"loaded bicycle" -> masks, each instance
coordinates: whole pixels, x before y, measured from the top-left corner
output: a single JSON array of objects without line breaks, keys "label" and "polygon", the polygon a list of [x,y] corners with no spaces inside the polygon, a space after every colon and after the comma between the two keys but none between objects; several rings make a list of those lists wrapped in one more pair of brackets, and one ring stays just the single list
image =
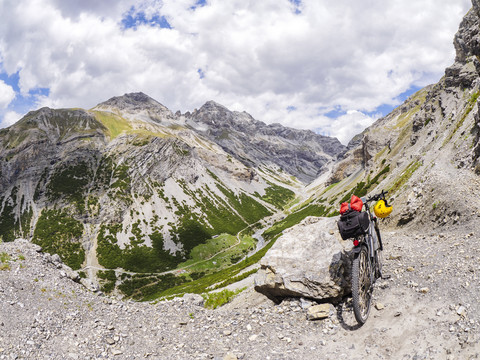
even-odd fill
[{"label": "loaded bicycle", "polygon": [[[372,196],[359,198],[353,195],[350,204],[346,203],[342,204],[340,220],[338,222],[339,231],[343,239],[353,239],[353,248],[352,275],[351,284],[353,308],[356,320],[361,326],[365,323],[369,315],[372,295],[376,280],[382,276],[382,255],[383,246],[380,231],[378,225],[378,218],[383,218],[388,216],[392,212],[392,207],[388,205],[385,196],[387,192],[383,191],[380,193]],[[373,208],[373,215],[372,213],[370,203],[377,201]],[[365,211],[361,211],[364,206]]]}]

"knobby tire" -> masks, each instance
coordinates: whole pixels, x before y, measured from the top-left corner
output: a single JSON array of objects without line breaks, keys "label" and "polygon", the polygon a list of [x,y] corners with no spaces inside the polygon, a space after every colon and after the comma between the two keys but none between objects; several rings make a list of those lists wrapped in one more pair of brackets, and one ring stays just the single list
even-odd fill
[{"label": "knobby tire", "polygon": [[373,286],[371,279],[373,278],[372,273],[372,266],[369,258],[367,246],[362,246],[362,248],[358,254],[354,258],[352,266],[352,288],[353,308],[355,317],[358,323],[362,326],[366,321],[370,311],[371,300],[372,296]]}]

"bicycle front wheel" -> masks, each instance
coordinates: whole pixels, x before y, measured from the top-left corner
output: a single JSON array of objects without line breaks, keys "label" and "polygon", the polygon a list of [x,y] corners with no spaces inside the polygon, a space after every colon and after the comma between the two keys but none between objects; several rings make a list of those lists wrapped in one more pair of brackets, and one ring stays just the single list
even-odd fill
[{"label": "bicycle front wheel", "polygon": [[372,277],[372,265],[369,256],[367,246],[362,246],[361,250],[354,258],[352,266],[352,293],[354,314],[357,321],[362,326],[367,320],[370,310],[371,299],[373,290]]}]

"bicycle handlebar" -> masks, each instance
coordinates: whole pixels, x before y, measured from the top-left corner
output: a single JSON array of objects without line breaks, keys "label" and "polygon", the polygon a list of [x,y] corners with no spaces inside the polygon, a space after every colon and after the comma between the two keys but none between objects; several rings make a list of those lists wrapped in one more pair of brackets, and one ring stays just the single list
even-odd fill
[{"label": "bicycle handlebar", "polygon": [[361,199],[364,203],[368,203],[372,201],[376,201],[381,199],[386,201],[385,196],[388,192],[389,191],[386,191],[382,190],[382,192],[378,194],[373,195],[368,197],[362,197]]}]

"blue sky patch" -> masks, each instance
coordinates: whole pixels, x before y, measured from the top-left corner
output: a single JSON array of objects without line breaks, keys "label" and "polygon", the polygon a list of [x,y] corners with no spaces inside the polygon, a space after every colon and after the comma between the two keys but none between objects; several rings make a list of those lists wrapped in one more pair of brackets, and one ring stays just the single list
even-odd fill
[{"label": "blue sky patch", "polygon": [[394,110],[394,108],[398,106],[398,105],[383,104],[379,106],[373,111],[369,112],[365,112],[363,113],[371,117],[378,117],[378,116],[382,117],[387,115]]},{"label": "blue sky patch", "polygon": [[16,93],[20,91],[18,84],[19,82],[19,71],[11,75],[9,75],[6,73],[0,73],[0,80],[4,81],[7,85],[11,86]]},{"label": "blue sky patch", "polygon": [[137,11],[133,5],[127,13],[126,13],[121,21],[122,27],[124,29],[129,29],[131,28],[135,30],[142,25],[148,25],[154,27],[158,27],[168,29],[172,29],[172,27],[168,21],[165,16],[155,15],[149,18],[146,16],[145,12],[141,11]]},{"label": "blue sky patch", "polygon": [[287,109],[288,112],[292,112],[297,110],[297,107],[293,106],[288,106]]},{"label": "blue sky patch", "polygon": [[332,119],[336,119],[346,114],[346,111],[343,110],[339,107],[334,107],[336,108],[324,114],[323,115],[327,117]]},{"label": "blue sky patch", "polygon": [[397,98],[399,100],[403,103],[407,98],[419,91],[422,87],[415,86],[411,86],[408,90],[400,94]]},{"label": "blue sky patch", "polygon": [[[376,108],[372,111],[368,112],[362,111],[365,115],[372,117],[383,117],[387,115],[392,112],[395,108],[399,106],[399,105],[386,104],[382,104]],[[402,93],[395,98],[396,102],[400,104],[402,103],[412,95],[422,88],[416,86],[412,86],[406,91]],[[319,113],[331,119],[336,119],[342,116],[347,114],[347,112],[337,105],[334,109],[326,113],[322,114],[321,108]]]},{"label": "blue sky patch", "polygon": [[16,98],[9,104],[8,110],[12,110],[22,115],[27,113],[28,111],[35,110],[39,107],[37,103],[38,97],[48,97],[50,92],[49,88],[38,88],[29,91],[28,95],[24,96],[19,93],[16,93]]},{"label": "blue sky patch", "polygon": [[8,106],[4,111],[14,111],[22,115],[26,114],[27,112],[38,108],[38,97],[48,97],[51,91],[47,88],[37,88],[30,90],[27,95],[23,95],[20,93],[19,82],[20,77],[19,72],[9,75],[6,73],[0,73],[0,80],[4,81],[8,85],[12,87],[16,95],[12,102]]},{"label": "blue sky patch", "polygon": [[295,6],[295,14],[299,14],[301,13],[300,8],[301,4],[301,0],[287,0]]},{"label": "blue sky patch", "polygon": [[190,8],[191,10],[195,10],[199,7],[202,7],[207,5],[207,1],[205,0],[197,0],[195,4],[196,5],[191,6]]},{"label": "blue sky patch", "polygon": [[[376,116],[380,115],[382,117],[387,115],[391,112],[397,107],[400,105],[381,104],[383,105],[378,106],[374,111],[370,112],[365,112],[366,115],[371,116]],[[421,89],[421,87],[415,86],[411,86],[408,90],[402,93],[395,98],[395,100],[396,100],[401,104],[411,96]]]},{"label": "blue sky patch", "polygon": [[200,67],[197,71],[197,72],[199,75],[200,79],[206,78],[205,77],[205,73]]}]

